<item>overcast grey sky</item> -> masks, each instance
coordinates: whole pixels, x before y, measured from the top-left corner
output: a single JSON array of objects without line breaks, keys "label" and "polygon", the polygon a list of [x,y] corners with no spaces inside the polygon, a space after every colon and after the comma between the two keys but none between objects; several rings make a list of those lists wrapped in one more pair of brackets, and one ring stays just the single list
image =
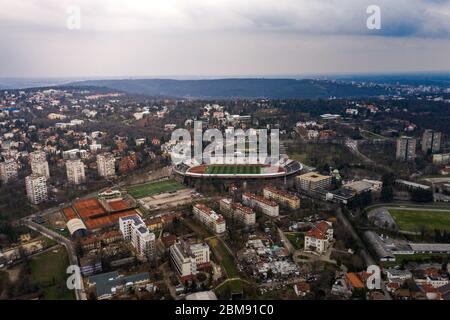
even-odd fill
[{"label": "overcast grey sky", "polygon": [[[450,71],[450,0],[146,0],[0,0],[0,77],[94,77],[121,76],[125,77],[190,76],[288,75],[342,73],[424,71]],[[381,30],[369,30],[366,26],[368,5],[378,5],[381,10]],[[67,28],[68,11],[69,6],[78,6],[81,11],[81,30],[71,30]]]}]

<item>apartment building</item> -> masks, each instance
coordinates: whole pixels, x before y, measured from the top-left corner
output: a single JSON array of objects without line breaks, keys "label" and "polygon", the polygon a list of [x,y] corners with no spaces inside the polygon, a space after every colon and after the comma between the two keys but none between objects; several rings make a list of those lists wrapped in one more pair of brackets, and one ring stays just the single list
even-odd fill
[{"label": "apartment building", "polygon": [[42,175],[32,174],[26,177],[25,179],[26,191],[29,202],[36,205],[42,203],[48,199],[47,184],[47,178]]},{"label": "apartment building", "polygon": [[119,218],[119,227],[124,239],[130,241],[135,249],[138,257],[144,259],[154,256],[155,252],[156,241],[154,233],[151,233],[140,216],[136,214]]},{"label": "apartment building", "polygon": [[436,132],[432,130],[428,129],[423,133],[422,138],[421,147],[423,152],[426,153],[430,152],[432,153],[436,153],[440,152],[441,148],[441,143],[442,133],[440,132]]},{"label": "apartment building", "polygon": [[396,153],[396,158],[397,160],[406,161],[414,160],[416,156],[416,147],[417,143],[416,139],[408,137],[402,137],[398,139],[397,138]]},{"label": "apartment building", "polygon": [[217,234],[220,234],[226,231],[226,224],[225,220],[222,215],[217,213],[207,206],[203,204],[195,204],[193,208],[193,212],[196,219],[206,226],[208,229]]},{"label": "apartment building", "polygon": [[67,160],[66,163],[66,171],[68,182],[72,184],[77,185],[84,183],[86,181],[84,165],[82,161],[78,159],[79,160]]},{"label": "apartment building", "polygon": [[0,162],[0,178],[3,183],[8,183],[17,180],[18,176],[18,165],[15,159],[9,158],[4,161],[5,162]]},{"label": "apartment building", "polygon": [[98,155],[97,156],[97,162],[98,174],[102,177],[106,178],[110,178],[115,176],[115,159],[112,153],[103,153]]},{"label": "apartment building", "polygon": [[46,153],[43,151],[34,151],[29,154],[30,162],[31,169],[33,174],[45,176],[48,179],[50,176],[50,174],[48,162],[46,157]]},{"label": "apartment building", "polygon": [[242,199],[243,204],[261,212],[271,217],[277,217],[279,214],[279,207],[277,203],[271,200],[269,200],[263,197],[252,193],[247,192],[243,194]]},{"label": "apartment building", "polygon": [[273,200],[279,203],[292,209],[296,209],[300,208],[300,199],[298,196],[276,188],[272,186],[268,186],[263,189],[263,193],[264,197],[270,200]]},{"label": "apartment building", "polygon": [[295,178],[296,180],[297,187],[301,190],[308,191],[313,191],[320,188],[321,189],[326,189],[330,187],[332,181],[332,177],[327,175],[322,175],[316,172],[311,172],[304,174],[300,175]]},{"label": "apartment building", "polygon": [[240,203],[231,202],[233,200],[226,198],[220,200],[219,205],[220,203],[220,210],[227,216],[229,216],[239,222],[247,226],[255,225],[256,221],[256,216],[254,210],[251,208],[243,205]]}]

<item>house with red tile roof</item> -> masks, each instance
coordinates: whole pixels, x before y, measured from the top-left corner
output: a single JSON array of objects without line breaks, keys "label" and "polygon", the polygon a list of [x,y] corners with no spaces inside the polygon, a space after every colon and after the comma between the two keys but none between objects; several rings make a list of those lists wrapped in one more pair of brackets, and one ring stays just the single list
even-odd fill
[{"label": "house with red tile roof", "polygon": [[320,221],[311,229],[305,234],[305,238],[304,247],[305,251],[309,251],[318,253],[323,254],[329,247],[333,239],[333,232],[332,223],[327,221]]}]

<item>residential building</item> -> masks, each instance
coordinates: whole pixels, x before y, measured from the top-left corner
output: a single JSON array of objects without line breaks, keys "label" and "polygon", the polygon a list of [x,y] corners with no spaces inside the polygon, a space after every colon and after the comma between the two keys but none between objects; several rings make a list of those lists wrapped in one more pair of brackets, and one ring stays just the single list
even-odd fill
[{"label": "residential building", "polygon": [[321,221],[305,234],[304,249],[308,251],[312,251],[320,254],[324,253],[329,247],[333,239],[333,232],[332,223],[327,221]]},{"label": "residential building", "polygon": [[450,163],[450,153],[446,153],[444,154],[433,154],[432,156],[432,160],[433,164],[441,165],[445,165]]},{"label": "residential building", "polygon": [[172,245],[169,250],[172,264],[178,274],[182,280],[186,280],[190,279],[196,275],[200,269],[210,266],[210,248],[206,243],[202,243],[190,244],[184,241],[180,241]]},{"label": "residential building", "polygon": [[296,179],[297,187],[302,190],[307,191],[313,191],[320,188],[322,189],[326,189],[330,187],[332,181],[332,177],[328,176],[322,175],[316,172],[311,172],[304,174],[300,175],[295,178]]},{"label": "residential building", "polygon": [[245,206],[240,203],[235,203],[230,199],[224,198],[219,201],[221,211],[226,215],[247,226],[255,225],[256,220],[256,216],[254,211],[252,208]]},{"label": "residential building", "polygon": [[441,140],[442,136],[441,132],[437,132],[428,129],[423,133],[421,146],[424,153],[436,153],[440,152],[441,148]]},{"label": "residential building", "polygon": [[0,178],[3,183],[8,183],[17,180],[18,176],[18,166],[17,161],[11,158],[7,158],[4,162],[0,162]]},{"label": "residential building", "polygon": [[42,151],[35,151],[29,154],[32,173],[35,174],[44,176],[48,179],[50,176],[49,167],[46,156],[46,153]]},{"label": "residential building", "polygon": [[401,283],[408,279],[410,279],[412,278],[412,274],[410,271],[406,270],[391,269],[387,269],[384,271],[386,274],[387,278],[389,282],[397,282]]},{"label": "residential building", "polygon": [[261,212],[271,217],[277,217],[279,214],[279,207],[277,203],[271,200],[269,200],[263,197],[252,193],[247,192],[242,195],[242,200],[243,204]]},{"label": "residential building", "polygon": [[102,264],[100,255],[89,255],[80,258],[80,270],[83,276],[89,276],[95,273],[103,272],[102,271]]},{"label": "residential building", "polygon": [[139,258],[145,259],[154,256],[155,252],[155,237],[154,233],[151,233],[140,216],[136,214],[119,218],[119,227],[124,239],[130,241],[135,249],[137,254]]},{"label": "residential building", "polygon": [[218,214],[207,206],[203,204],[194,204],[193,211],[195,218],[205,225],[208,229],[217,234],[220,234],[226,231],[226,224],[225,220],[221,214]]},{"label": "residential building", "polygon": [[264,197],[270,200],[273,200],[288,207],[292,209],[296,209],[300,208],[300,199],[298,196],[276,188],[272,186],[268,186],[263,189],[263,191]]},{"label": "residential building", "polygon": [[148,288],[150,284],[150,274],[147,272],[125,276],[120,274],[116,271],[105,273],[91,276],[88,279],[88,284],[90,287],[95,286],[96,290],[96,297],[100,300],[109,299],[116,295],[120,295],[121,293],[125,293],[128,289],[132,288],[136,290],[143,288]]},{"label": "residential building", "polygon": [[402,137],[398,139],[397,138],[396,154],[396,158],[397,160],[406,161],[414,160],[416,156],[416,146],[417,142],[416,139],[408,137]]},{"label": "residential building", "polygon": [[45,176],[34,174],[30,175],[25,178],[26,191],[28,199],[32,204],[40,204],[48,199],[47,184],[47,179]]},{"label": "residential building", "polygon": [[68,182],[72,184],[77,185],[84,183],[86,181],[84,165],[82,161],[78,159],[79,160],[67,160],[66,163],[66,170]]},{"label": "residential building", "polygon": [[103,153],[98,155],[97,156],[97,162],[98,174],[102,177],[107,178],[114,177],[115,175],[115,159],[112,153]]}]

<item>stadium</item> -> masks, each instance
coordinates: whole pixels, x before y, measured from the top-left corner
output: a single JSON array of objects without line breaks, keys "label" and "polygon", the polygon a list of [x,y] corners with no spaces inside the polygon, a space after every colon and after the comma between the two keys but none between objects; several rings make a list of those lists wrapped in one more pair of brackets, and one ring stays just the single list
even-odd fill
[{"label": "stadium", "polygon": [[267,163],[253,164],[242,163],[240,164],[187,164],[185,163],[175,166],[174,171],[177,175],[189,180],[202,179],[216,179],[249,180],[270,179],[285,178],[294,175],[303,169],[302,163],[292,160],[285,156],[279,161],[278,165],[274,166]]}]

